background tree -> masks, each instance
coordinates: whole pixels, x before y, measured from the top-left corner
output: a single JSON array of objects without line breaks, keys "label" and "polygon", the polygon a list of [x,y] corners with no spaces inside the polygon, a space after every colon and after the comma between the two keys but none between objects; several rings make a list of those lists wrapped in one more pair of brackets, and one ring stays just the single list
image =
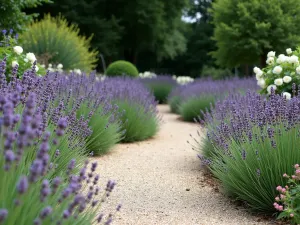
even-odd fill
[{"label": "background tree", "polygon": [[[300,1],[296,0],[286,0],[282,1],[274,0],[216,0],[212,5],[212,9],[209,11],[212,15],[215,28],[213,37],[217,45],[217,50],[212,53],[218,64],[230,68],[241,65],[249,65],[259,63],[264,67],[268,51],[273,50],[279,53],[284,52],[286,48],[291,47],[293,48],[300,44]],[[248,73],[248,68],[245,73]]]},{"label": "background tree", "polygon": [[[117,59],[124,59],[134,63],[138,63],[139,55],[146,52],[153,55],[157,60],[165,58],[170,58],[174,57],[185,50],[186,42],[185,38],[179,29],[182,10],[187,4],[187,0],[171,0],[167,1],[161,0],[152,0],[150,5],[148,0],[62,0],[56,1],[52,4],[43,5],[37,9],[41,14],[49,12],[52,16],[56,16],[60,13],[70,22],[78,24],[82,34],[87,36],[94,34],[92,42],[92,46],[97,48],[110,62]],[[34,13],[34,10],[29,11]]]},{"label": "background tree", "polygon": [[216,49],[215,42],[211,39],[213,32],[214,27],[211,23],[211,15],[208,10],[211,6],[212,0],[189,0],[189,5],[185,8],[184,15],[187,22],[183,23],[181,28],[187,40],[187,48],[185,54],[181,54],[174,59],[170,59],[166,60],[159,64],[160,70],[167,73],[174,73],[180,75],[188,75],[194,77],[200,76],[201,71],[204,66],[214,66],[214,61],[208,53]]},{"label": "background tree", "polygon": [[33,17],[38,15],[36,14],[27,14],[22,11],[26,8],[36,7],[44,2],[46,2],[50,3],[52,1],[48,0],[13,0],[15,1],[9,0],[1,0],[0,11],[0,29],[3,30],[13,29],[16,32],[21,32],[25,29],[25,25],[32,21]]}]

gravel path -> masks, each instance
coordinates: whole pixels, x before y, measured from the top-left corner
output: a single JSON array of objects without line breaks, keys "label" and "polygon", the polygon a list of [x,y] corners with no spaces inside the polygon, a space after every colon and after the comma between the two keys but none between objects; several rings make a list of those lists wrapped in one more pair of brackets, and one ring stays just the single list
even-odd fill
[{"label": "gravel path", "polygon": [[220,194],[215,192],[212,188],[205,184],[199,161],[187,140],[191,140],[189,134],[195,136],[198,128],[195,124],[183,122],[179,120],[177,115],[170,114],[168,106],[163,105],[158,108],[162,116],[163,123],[160,131],[155,138],[139,143],[117,145],[108,155],[94,159],[99,163],[98,169],[103,180],[112,179],[116,180],[117,185],[111,196],[109,203],[114,206],[120,202],[124,205],[122,209],[115,219],[113,224],[128,225],[209,225],[214,224],[218,225],[227,224],[237,225],[256,224],[267,224],[263,222],[258,223],[256,218],[235,205],[230,204],[228,200]]}]

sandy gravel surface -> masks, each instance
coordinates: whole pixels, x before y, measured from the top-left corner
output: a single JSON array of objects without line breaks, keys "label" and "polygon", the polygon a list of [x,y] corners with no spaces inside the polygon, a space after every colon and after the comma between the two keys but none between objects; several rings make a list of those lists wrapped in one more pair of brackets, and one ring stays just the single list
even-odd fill
[{"label": "sandy gravel surface", "polygon": [[252,216],[237,206],[229,203],[228,199],[217,193],[210,187],[204,183],[204,178],[202,174],[199,161],[187,140],[191,140],[190,134],[196,136],[198,126],[191,123],[186,123],[179,120],[177,115],[169,113],[169,107],[164,105],[159,107],[163,122],[160,131],[155,138],[143,142],[130,144],[121,144],[116,146],[109,155],[94,159],[99,163],[98,170],[103,180],[112,179],[116,180],[117,184],[108,204],[117,205],[120,201],[124,206],[112,224],[129,225],[208,225],[213,224],[220,225],[224,224],[237,225],[268,224],[264,222],[257,223],[257,218]]}]

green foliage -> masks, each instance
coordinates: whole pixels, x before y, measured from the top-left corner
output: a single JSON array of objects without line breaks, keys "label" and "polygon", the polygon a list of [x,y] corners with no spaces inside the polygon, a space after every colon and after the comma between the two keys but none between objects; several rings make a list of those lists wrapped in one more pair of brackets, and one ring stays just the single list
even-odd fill
[{"label": "green foliage", "polygon": [[300,1],[296,0],[287,0],[283,1],[273,0],[264,1],[256,0],[218,0],[213,3],[211,11],[215,28],[213,37],[217,45],[217,50],[211,53],[219,65],[231,68],[239,65],[254,64],[258,62],[265,63],[265,56],[269,50],[274,50],[277,52],[281,52],[289,47],[294,48],[300,43],[300,17],[299,13],[300,7]]},{"label": "green foliage", "polygon": [[82,34],[89,35],[94,34],[95,36],[92,42],[93,47],[97,48],[103,55],[111,60],[122,58],[135,64],[138,60],[138,57],[141,52],[148,52],[155,53],[155,59],[170,57],[171,58],[185,50],[185,39],[178,27],[180,27],[182,10],[187,4],[187,0],[153,0],[150,5],[148,0],[118,0],[118,8],[113,0],[61,0],[49,5],[40,7],[37,11],[46,13],[50,11],[52,16],[56,16],[60,11],[68,20],[78,24]]},{"label": "green foliage", "polygon": [[119,107],[120,112],[124,112],[121,118],[122,122],[122,130],[125,130],[125,135],[123,140],[122,138],[122,142],[130,142],[141,141],[149,138],[155,135],[159,128],[159,120],[156,115],[150,112],[145,110],[141,105],[129,102],[125,100],[121,101],[117,101],[116,103]]},{"label": "green foliage", "polygon": [[223,79],[234,76],[234,74],[228,69],[224,69],[212,67],[204,66],[201,73],[201,77],[209,77],[215,80],[219,79]]},{"label": "green foliage", "polygon": [[34,16],[37,16],[37,14],[32,14],[28,15],[22,11],[22,10],[26,8],[37,7],[37,6],[42,4],[43,3],[51,3],[51,1],[49,0],[12,0],[2,0],[1,2],[0,13],[1,17],[0,18],[0,30],[5,29],[12,29],[16,31],[16,32],[20,32],[24,31],[27,24],[31,22]]},{"label": "green foliage", "polygon": [[145,86],[152,92],[155,97],[155,100],[158,101],[159,104],[163,104],[167,103],[167,100],[170,93],[174,87],[175,86],[174,83],[164,82],[159,80],[155,81],[155,77],[153,81],[154,82],[148,81],[149,82],[144,82]]},{"label": "green foliage", "polygon": [[295,170],[293,175],[289,176],[287,173],[283,174],[283,177],[287,178],[288,180],[286,185],[282,187],[283,186],[277,186],[276,190],[280,193],[279,194],[275,199],[276,202],[273,204],[275,209],[276,209],[281,212],[277,218],[277,219],[288,218],[286,219],[290,220],[291,224],[299,224],[300,222],[300,191],[299,176],[300,172],[299,168],[299,164],[295,164],[294,166]]},{"label": "green foliage", "polygon": [[206,95],[196,97],[192,97],[182,102],[181,103],[179,109],[180,114],[185,121],[192,121],[199,116],[201,117],[201,111],[205,111],[205,110],[210,108],[211,104],[214,104],[216,97],[217,96],[212,95],[208,95],[204,94]]},{"label": "green foliage", "polygon": [[[160,67],[163,68],[168,68],[167,70],[161,72],[167,73],[184,74],[193,77],[199,77],[201,70],[204,65],[212,66],[214,62],[212,58],[208,53],[216,49],[215,42],[211,39],[213,32],[214,27],[211,21],[211,16],[207,9],[211,6],[212,1],[206,0],[197,0],[199,1],[190,0],[190,4],[185,10],[185,16],[192,20],[192,23],[183,22],[179,28],[184,35],[187,41],[186,46],[186,51],[180,54],[172,60],[168,59],[161,62]],[[202,15],[199,19],[199,12]]]},{"label": "green foliage", "polygon": [[180,112],[180,105],[182,100],[181,100],[180,96],[174,96],[170,98],[169,97],[168,102],[169,106],[170,104],[171,112],[179,114]]},{"label": "green foliage", "polygon": [[92,37],[86,38],[83,36],[79,36],[79,28],[74,24],[69,26],[68,21],[60,16],[53,18],[48,14],[41,21],[33,23],[29,26],[27,31],[20,36],[25,50],[35,52],[40,59],[44,61],[44,64],[48,65],[48,63],[57,64],[61,63],[66,70],[80,69],[86,72],[89,72],[95,68],[97,61],[97,53],[94,49],[90,51],[90,42]]},{"label": "green foliage", "polygon": [[[282,173],[292,174],[293,170],[292,165],[299,161],[300,157],[300,151],[298,151],[299,142],[298,133],[298,128],[292,128],[286,132],[283,124],[279,122],[278,125],[270,126],[274,131],[281,130],[284,132],[274,132],[274,141],[278,143],[275,150],[270,139],[264,139],[268,134],[267,127],[260,128],[255,126],[252,130],[253,136],[257,135],[257,139],[253,139],[252,142],[246,141],[241,141],[230,139],[228,150],[229,154],[224,154],[222,149],[217,148],[215,154],[212,158],[213,162],[210,166],[214,175],[221,180],[224,188],[227,193],[241,200],[247,201],[251,208],[258,211],[273,213],[274,211],[273,203],[277,193],[275,189],[277,186],[285,183]],[[247,139],[246,135],[245,140]]]},{"label": "green foliage", "polygon": [[[121,128],[121,124],[117,121],[111,121],[113,115],[109,113],[104,114],[102,109],[103,108],[99,107],[90,119],[89,124],[92,130],[92,134],[87,138],[86,143],[86,149],[89,153],[93,152],[94,155],[101,155],[106,153],[117,143],[122,139]],[[78,117],[82,116],[88,117],[90,110],[87,104],[82,104],[80,108],[77,112]]]},{"label": "green foliage", "polygon": [[[7,35],[4,35],[3,41],[0,42],[1,43],[0,50],[0,58],[6,58],[6,74],[8,74],[7,80],[10,80],[10,77],[13,73],[13,69],[16,74],[15,74],[17,78],[21,78],[23,74],[26,70],[31,70],[34,62],[36,61],[35,55],[32,53],[27,54],[23,53],[23,48],[20,46],[18,46],[17,40],[11,36],[11,33]],[[35,69],[36,73],[39,75],[45,75],[46,71],[40,64],[36,64]],[[14,69],[17,65],[18,66],[18,70]]]},{"label": "green foliage", "polygon": [[132,63],[123,60],[119,60],[110,64],[107,69],[105,73],[105,75],[110,76],[119,76],[123,75],[135,77],[138,77],[139,73],[137,69]]}]

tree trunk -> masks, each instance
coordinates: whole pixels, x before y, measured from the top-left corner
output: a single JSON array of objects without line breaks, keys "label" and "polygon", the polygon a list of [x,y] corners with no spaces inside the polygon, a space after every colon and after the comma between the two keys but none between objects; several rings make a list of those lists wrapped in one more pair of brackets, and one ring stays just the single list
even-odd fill
[{"label": "tree trunk", "polygon": [[261,68],[264,68],[266,65],[266,61],[267,57],[266,59],[266,54],[262,54],[264,55],[261,55],[260,60],[260,64]]},{"label": "tree trunk", "polygon": [[136,51],[131,49],[128,49],[124,51],[124,58],[125,60],[130,62],[134,64],[135,66],[137,62],[137,53]]},{"label": "tree trunk", "polygon": [[248,77],[249,77],[249,65],[247,63],[245,66],[245,76]]}]

